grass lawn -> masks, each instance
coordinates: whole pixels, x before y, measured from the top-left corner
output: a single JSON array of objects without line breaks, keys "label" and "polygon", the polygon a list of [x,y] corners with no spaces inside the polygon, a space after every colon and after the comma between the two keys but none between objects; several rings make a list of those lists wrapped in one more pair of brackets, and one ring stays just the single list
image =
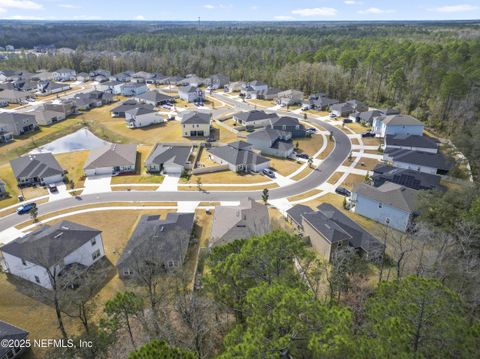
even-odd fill
[{"label": "grass lawn", "polygon": [[342,182],[342,187],[344,187],[350,190],[351,190],[354,184],[359,183],[363,183],[365,179],[365,177],[360,175],[353,174],[349,174],[346,179]]},{"label": "grass lawn", "polygon": [[145,161],[152,150],[152,146],[141,145],[137,147],[137,153],[136,170],[135,174],[126,174],[112,177],[111,184],[123,184],[146,183],[162,183],[164,178],[162,175],[156,175],[147,173],[144,165]]},{"label": "grass lawn", "polygon": [[309,137],[292,139],[292,142],[296,148],[297,143],[298,141],[298,146],[301,152],[308,154],[309,156],[313,156],[320,150],[323,145],[323,137],[320,135],[314,135],[311,137]]},{"label": "grass lawn", "polygon": [[322,192],[322,191],[314,189],[301,194],[289,197],[288,198],[289,201],[298,201],[307,198],[311,197],[318,194]]},{"label": "grass lawn", "polygon": [[299,173],[293,177],[291,179],[295,181],[302,179],[310,174],[314,169],[310,168],[307,164],[306,168]]},{"label": "grass lawn", "polygon": [[323,117],[329,115],[329,112],[325,111],[311,110],[307,110],[309,111],[305,111],[309,114],[310,114]]},{"label": "grass lawn", "polygon": [[246,102],[256,106],[266,108],[271,107],[277,105],[272,101],[257,99],[248,99],[250,100],[246,100]]},{"label": "grass lawn", "polygon": [[322,151],[318,157],[317,155],[317,159],[325,159],[333,150],[335,146],[335,142],[332,140],[333,141],[328,140],[326,148]]},{"label": "grass lawn", "polygon": [[68,171],[67,176],[69,180],[73,180],[76,188],[82,188],[85,180],[85,176],[83,171],[83,167],[89,155],[89,151],[77,151],[73,152],[54,155],[59,163],[61,167]]},{"label": "grass lawn", "polygon": [[366,170],[371,171],[380,163],[379,161],[375,159],[362,157],[359,161],[355,168],[362,169]]},{"label": "grass lawn", "polygon": [[237,184],[244,183],[260,183],[269,181],[270,179],[259,174],[239,174],[229,171],[220,171],[222,172],[208,173],[209,174],[192,175],[189,180],[184,179],[180,179],[180,183],[191,183],[198,184],[198,178],[200,179],[200,183],[205,184],[207,183],[212,184],[226,184],[233,183]]},{"label": "grass lawn", "polygon": [[330,184],[334,184],[345,174],[342,172],[335,172],[328,180],[327,182]]},{"label": "grass lawn", "polygon": [[215,130],[219,131],[219,134],[218,141],[222,143],[228,143],[233,142],[238,140],[237,135],[237,134],[222,127],[215,123],[213,123],[212,126]]},{"label": "grass lawn", "polygon": [[381,144],[381,140],[378,138],[366,137],[368,138],[362,138],[364,145],[369,146],[379,146]]},{"label": "grass lawn", "polygon": [[287,176],[299,169],[302,165],[302,162],[298,163],[297,161],[289,159],[281,159],[268,156],[264,156],[270,159],[270,168],[271,168],[280,174],[284,176]]},{"label": "grass lawn", "polygon": [[[271,184],[255,186],[242,187],[236,186],[229,187],[221,186],[205,186],[201,187],[201,191],[207,191],[205,192],[216,191],[260,191],[266,188],[269,189],[274,189],[279,187],[275,182]],[[188,186],[179,186],[178,189],[182,191],[199,191],[198,186],[194,185]]]},{"label": "grass lawn", "polygon": [[360,145],[360,144],[359,140],[355,138],[351,138],[350,140],[353,146],[354,145]]},{"label": "grass lawn", "polygon": [[355,132],[355,133],[360,134],[366,132],[370,130],[370,127],[363,126],[363,125],[359,123],[354,122],[352,123],[351,123],[344,125]]},{"label": "grass lawn", "polygon": [[158,185],[156,186],[143,186],[139,187],[135,186],[119,186],[111,187],[111,190],[114,191],[153,191],[157,190],[159,186]]}]

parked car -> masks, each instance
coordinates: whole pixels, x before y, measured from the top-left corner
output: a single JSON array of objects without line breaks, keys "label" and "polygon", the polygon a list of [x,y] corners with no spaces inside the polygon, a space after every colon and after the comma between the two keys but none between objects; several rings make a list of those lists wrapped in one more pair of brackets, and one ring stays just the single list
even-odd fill
[{"label": "parked car", "polygon": [[303,105],[301,109],[302,111],[306,111],[310,109],[310,106],[308,105]]},{"label": "parked car", "polygon": [[308,131],[316,132],[317,130],[317,128],[311,127],[306,129]]},{"label": "parked car", "polygon": [[350,119],[344,119],[343,122],[345,124],[354,122]]},{"label": "parked car", "polygon": [[54,193],[58,192],[58,189],[56,185],[52,183],[53,184],[49,184],[48,186],[48,190],[51,192],[49,193]]},{"label": "parked car", "polygon": [[337,115],[332,113],[328,116],[331,118],[336,118],[337,116]]},{"label": "parked car", "polygon": [[308,154],[304,153],[301,153],[297,154],[298,159],[299,158],[306,159],[308,160],[309,156]]},{"label": "parked car", "polygon": [[275,174],[272,170],[268,169],[263,169],[262,173],[267,176],[271,178],[275,178]]},{"label": "parked car", "polygon": [[349,197],[351,196],[351,192],[345,188],[343,187],[337,187],[335,190],[336,193],[344,196]]},{"label": "parked car", "polygon": [[362,133],[361,136],[361,137],[365,138],[366,137],[375,137],[375,133],[373,132],[364,132],[366,133]]},{"label": "parked car", "polygon": [[17,214],[21,215],[25,214],[29,212],[33,209],[37,207],[36,203],[32,202],[33,203],[28,203],[17,208],[16,210]]}]

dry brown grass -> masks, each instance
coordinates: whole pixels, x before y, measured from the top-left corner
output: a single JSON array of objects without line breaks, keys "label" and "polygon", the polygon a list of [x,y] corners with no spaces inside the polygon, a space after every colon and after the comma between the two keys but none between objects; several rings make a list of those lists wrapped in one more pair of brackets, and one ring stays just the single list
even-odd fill
[{"label": "dry brown grass", "polygon": [[323,137],[320,135],[312,135],[314,136],[310,137],[291,139],[295,147],[297,147],[297,142],[299,148],[301,153],[302,152],[308,154],[309,156],[313,156],[322,148],[323,144]]},{"label": "dry brown grass", "polygon": [[318,194],[322,192],[322,191],[314,189],[301,194],[289,197],[288,198],[289,201],[293,202],[308,198]]},{"label": "dry brown grass", "polygon": [[61,166],[63,168],[68,172],[67,175],[68,179],[73,181],[76,188],[82,188],[85,180],[85,176],[83,171],[83,167],[89,155],[89,151],[75,151],[77,152],[72,152],[54,155]]},{"label": "dry brown grass", "polygon": [[330,184],[334,184],[345,174],[342,172],[335,172],[328,180],[327,182]]},{"label": "dry brown grass", "polygon": [[116,187],[111,187],[111,190],[114,191],[155,191],[160,186],[114,186]]},{"label": "dry brown grass", "polygon": [[349,174],[346,179],[342,182],[342,187],[344,187],[350,190],[352,189],[354,184],[364,182],[365,177],[360,175],[353,174]]},{"label": "dry brown grass", "polygon": [[310,174],[311,174],[314,169],[309,167],[307,164],[306,168],[296,175],[291,178],[292,180],[297,181],[304,178]]},{"label": "dry brown grass", "polygon": [[366,137],[368,138],[362,138],[364,145],[369,146],[379,146],[381,144],[381,140],[378,138]]},{"label": "dry brown grass", "polygon": [[379,161],[375,159],[362,157],[359,161],[355,167],[355,168],[362,169],[366,170],[371,171],[380,163]]},{"label": "dry brown grass", "polygon": [[219,172],[196,175],[192,175],[189,180],[181,179],[180,182],[183,183],[190,183],[197,184],[199,178],[201,184],[228,184],[235,183],[233,184],[248,183],[259,183],[266,182],[270,179],[259,174],[239,174],[229,171],[221,171]]},{"label": "dry brown grass", "polygon": [[179,186],[178,189],[184,191],[200,191],[204,192],[217,191],[259,191],[265,189],[265,188],[270,189],[278,188],[278,185],[275,183],[270,184],[255,186],[242,187],[236,186],[227,187],[221,186],[202,186],[199,190],[198,186],[194,185],[188,186]]},{"label": "dry brown grass", "polygon": [[360,134],[366,132],[370,130],[370,127],[363,126],[362,124],[354,122],[355,123],[351,123],[344,125],[347,127],[355,132],[355,133]]},{"label": "dry brown grass", "polygon": [[270,159],[270,168],[271,168],[280,174],[284,176],[287,176],[291,174],[297,170],[302,166],[302,162],[298,163],[297,161],[289,159],[281,159],[268,156],[264,156]]},{"label": "dry brown grass", "polygon": [[322,153],[318,156],[316,157],[319,159],[325,159],[333,150],[335,146],[335,142],[332,140],[333,141],[328,140],[327,145],[327,146]]},{"label": "dry brown grass", "polygon": [[263,108],[267,108],[275,106],[276,104],[272,101],[257,99],[248,99],[250,100],[246,100],[246,102],[259,107]]}]

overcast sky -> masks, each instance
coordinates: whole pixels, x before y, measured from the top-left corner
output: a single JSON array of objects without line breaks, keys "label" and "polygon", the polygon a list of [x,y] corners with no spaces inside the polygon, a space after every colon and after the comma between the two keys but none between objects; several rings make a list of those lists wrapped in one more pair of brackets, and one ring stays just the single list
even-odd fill
[{"label": "overcast sky", "polygon": [[40,0],[0,0],[0,19],[75,20],[197,20],[198,16],[203,20],[253,20],[280,20],[284,21],[299,20],[321,20],[326,21],[337,20],[437,20],[480,19],[480,0],[449,0],[303,0],[185,0],[179,1],[163,0]]}]

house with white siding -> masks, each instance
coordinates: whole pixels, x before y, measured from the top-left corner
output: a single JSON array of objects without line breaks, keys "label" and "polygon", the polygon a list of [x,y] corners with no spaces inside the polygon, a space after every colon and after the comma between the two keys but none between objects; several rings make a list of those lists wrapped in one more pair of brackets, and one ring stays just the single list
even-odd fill
[{"label": "house with white siding", "polygon": [[386,135],[384,139],[384,149],[401,149],[405,150],[425,152],[434,153],[438,153],[439,142],[432,138],[427,136],[411,135],[406,135],[403,134],[399,135]]},{"label": "house with white siding", "polygon": [[289,132],[268,128],[264,129],[260,129],[252,133],[247,136],[247,142],[253,145],[253,148],[260,151],[263,155],[267,155],[282,158],[287,158],[293,153],[294,147],[290,140],[293,135]]},{"label": "house with white siding", "polygon": [[406,115],[391,115],[387,116],[376,117],[373,121],[373,132],[375,132],[376,136],[383,138],[389,135],[413,135],[422,136],[424,129],[424,124],[420,121],[412,116]]},{"label": "house with white siding", "polygon": [[209,137],[210,133],[212,114],[208,113],[198,112],[188,112],[183,115],[181,120],[182,130],[182,137]]},{"label": "house with white siding", "polygon": [[178,94],[179,98],[186,102],[190,103],[193,102],[200,102],[204,101],[204,94],[202,90],[195,86],[191,86],[190,85],[186,86],[183,86],[178,88]]},{"label": "house with white siding", "polygon": [[52,289],[54,283],[59,283],[62,279],[70,277],[68,271],[75,270],[77,274],[90,267],[105,255],[101,233],[99,230],[65,220],[51,226],[45,225],[23,237],[14,240],[5,245],[1,249],[6,270],[10,274],[31,282],[47,289]]},{"label": "house with white siding", "polygon": [[411,151],[403,149],[392,148],[388,148],[384,151],[383,160],[390,163],[395,167],[417,171],[423,173],[445,175],[452,168],[452,164],[442,153],[434,153],[422,151]]},{"label": "house with white siding", "polygon": [[406,232],[411,226],[413,220],[417,213],[417,191],[400,185],[395,183],[385,182],[382,186],[376,187],[363,183],[354,184],[351,200],[354,205],[353,211],[358,214],[403,232]]},{"label": "house with white siding", "polygon": [[54,81],[61,81],[59,82],[68,81],[72,81],[76,79],[76,71],[72,69],[62,68],[52,72],[52,77]]},{"label": "house with white siding", "polygon": [[192,165],[190,158],[193,150],[193,146],[186,144],[170,145],[156,144],[152,151],[145,162],[145,167],[149,173],[179,174],[182,174],[185,169],[191,169]]},{"label": "house with white siding", "polygon": [[247,127],[251,127],[256,128],[265,127],[271,124],[270,120],[274,119],[278,119],[278,115],[274,113],[267,113],[261,110],[254,110],[250,111],[245,111],[234,114],[233,117],[234,121],[240,125]]},{"label": "house with white siding", "polygon": [[90,153],[83,168],[86,176],[102,175],[111,174],[130,173],[135,172],[136,166],[137,152],[135,144],[111,144],[92,150]]},{"label": "house with white siding", "polygon": [[155,124],[166,123],[167,119],[160,113],[151,109],[144,108],[142,107],[138,107],[125,112],[125,120],[128,128],[140,128],[150,126]]},{"label": "house with white siding", "polygon": [[148,88],[146,84],[142,83],[126,83],[121,86],[121,95],[126,96],[137,96],[142,94],[148,91]]}]

